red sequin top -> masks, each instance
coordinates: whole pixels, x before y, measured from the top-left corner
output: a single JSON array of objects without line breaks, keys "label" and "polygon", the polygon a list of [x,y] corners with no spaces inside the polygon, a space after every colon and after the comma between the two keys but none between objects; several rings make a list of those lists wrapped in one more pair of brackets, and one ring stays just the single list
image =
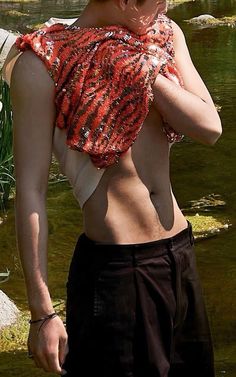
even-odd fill
[{"label": "red sequin top", "polygon": [[[104,168],[118,161],[120,156],[129,148],[136,139],[146,117],[153,99],[152,86],[158,73],[160,73],[182,86],[182,81],[174,63],[173,33],[170,20],[161,14],[145,35],[138,35],[121,26],[109,26],[101,28],[81,28],[77,26],[70,26],[58,23],[49,27],[44,27],[32,33],[18,37],[15,43],[20,52],[31,48],[45,64],[49,73],[55,84],[55,98],[56,116],[55,125],[67,130],[67,143],[70,148],[89,153],[92,161],[97,168]],[[165,124],[164,129],[169,142],[179,141],[183,137]]]}]

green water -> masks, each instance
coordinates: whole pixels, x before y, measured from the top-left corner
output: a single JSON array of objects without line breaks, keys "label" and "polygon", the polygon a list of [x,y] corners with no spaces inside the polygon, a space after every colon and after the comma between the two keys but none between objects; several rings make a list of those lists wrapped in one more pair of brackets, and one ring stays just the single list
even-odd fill
[{"label": "green water", "polygon": [[[227,204],[221,211],[222,215],[227,217],[232,225],[229,231],[225,232],[214,238],[196,244],[197,259],[212,330],[215,348],[217,377],[223,376],[236,377],[236,234],[235,230],[236,218],[236,177],[235,173],[236,159],[235,143],[236,137],[236,28],[224,27],[202,28],[187,24],[183,20],[205,13],[209,13],[217,17],[228,16],[236,14],[236,0],[197,0],[179,6],[169,12],[169,16],[175,20],[184,30],[194,63],[211,92],[215,102],[221,106],[221,115],[223,126],[223,135],[217,144],[213,147],[207,147],[193,142],[187,141],[174,147],[172,154],[172,179],[173,187],[181,208],[186,207],[191,199],[197,199],[212,193],[219,194]],[[49,264],[50,286],[53,291],[53,297],[57,299],[65,296],[64,286],[70,257],[78,234],[81,228],[81,216],[76,203],[66,185],[49,188]],[[0,27],[14,30],[27,31],[32,24],[41,22],[52,16],[63,17],[75,17],[79,15],[78,1],[60,1],[13,2],[6,2],[0,1]],[[16,301],[20,307],[25,308],[24,284],[15,247],[14,220],[11,209],[6,222],[0,226],[0,267],[1,271],[7,267],[11,270],[11,277],[9,281],[0,287]],[[10,9],[14,9],[26,15],[16,16],[5,13]]]},{"label": "green water", "polygon": [[226,204],[225,212],[233,225],[230,231],[214,239],[205,241],[197,245],[197,251],[198,263],[210,319],[216,351],[216,365],[218,376],[236,376],[236,234],[235,230],[236,218],[236,176],[234,172],[236,164],[236,152],[235,148],[236,136],[236,39],[236,28],[224,27],[202,28],[184,23],[183,20],[202,14],[209,13],[217,17],[236,15],[236,1],[224,0],[226,1],[215,0],[217,1],[197,1],[193,3],[186,3],[176,8],[168,14],[176,20],[184,30],[194,63],[208,87],[216,103],[222,106],[221,115],[223,126],[223,135],[214,147],[207,147],[194,143],[185,144],[184,149],[178,144],[172,159],[172,180],[176,195],[181,205],[189,200],[203,196],[213,192],[221,195]]}]

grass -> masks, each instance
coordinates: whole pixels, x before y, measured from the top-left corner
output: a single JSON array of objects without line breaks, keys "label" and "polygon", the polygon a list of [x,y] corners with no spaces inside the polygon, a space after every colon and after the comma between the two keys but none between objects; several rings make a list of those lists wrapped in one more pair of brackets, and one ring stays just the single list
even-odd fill
[{"label": "grass", "polygon": [[[1,351],[0,356],[0,363],[1,367],[0,372],[0,376],[13,377],[19,377],[17,376],[26,377],[32,376],[37,377],[41,377],[45,376],[50,377],[57,375],[50,373],[46,373],[41,370],[36,368],[33,361],[27,357],[28,352],[27,347],[27,340],[29,328],[28,322],[30,315],[28,311],[22,311],[19,315],[15,324],[8,326],[4,327],[0,332],[0,347]],[[57,302],[53,302],[55,309],[64,321],[65,303],[63,300],[61,303]]]},{"label": "grass", "polygon": [[26,343],[27,339],[28,327],[27,319],[29,318],[29,314],[25,311],[26,312],[23,312],[19,315],[16,323],[10,326],[7,326],[2,329],[0,333],[0,347],[2,352],[6,352],[24,349],[26,349]]},{"label": "grass", "polygon": [[[9,196],[10,196],[12,188],[14,185],[15,180],[13,174],[14,167],[13,165],[12,142],[12,113],[10,99],[10,91],[8,85],[4,81],[2,77],[1,70],[0,72],[0,100],[1,104],[0,113],[0,209],[5,210]],[[0,48],[0,54],[4,45],[4,43]]]},{"label": "grass", "polygon": [[0,284],[4,282],[8,281],[10,275],[10,271],[7,269],[6,268],[6,272],[0,272]]},{"label": "grass", "polygon": [[[13,377],[19,377],[17,376],[26,377],[32,376],[37,377],[41,377],[45,376],[50,377],[57,376],[51,373],[49,374],[44,372],[40,369],[36,368],[33,361],[27,357],[28,352],[27,347],[27,340],[29,328],[28,320],[29,320],[29,311],[23,311],[19,316],[16,323],[10,326],[4,327],[0,332],[0,363],[1,367],[0,372],[0,376]],[[64,310],[65,306],[63,301],[59,308],[55,308],[63,320],[64,314]],[[57,306],[57,303],[54,304]]]},{"label": "grass", "polygon": [[[21,311],[17,318],[17,320],[13,325],[3,327],[0,332],[0,346],[1,352],[19,351],[23,350],[27,351],[27,339],[29,327],[28,321],[30,317],[29,311],[25,310]],[[57,313],[58,313],[64,322],[65,318],[65,300],[55,301],[54,300],[53,305]]]}]

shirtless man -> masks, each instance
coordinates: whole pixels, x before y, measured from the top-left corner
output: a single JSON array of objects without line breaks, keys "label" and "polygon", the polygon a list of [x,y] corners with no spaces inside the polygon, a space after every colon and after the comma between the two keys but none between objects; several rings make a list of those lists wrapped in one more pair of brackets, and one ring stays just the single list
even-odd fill
[{"label": "shirtless man", "polygon": [[[36,366],[50,372],[71,376],[94,375],[102,377],[115,376],[151,377],[156,376],[214,377],[212,352],[205,314],[197,281],[193,254],[191,229],[180,209],[172,192],[169,175],[169,159],[170,145],[162,130],[164,118],[176,131],[202,143],[213,145],[221,135],[221,123],[210,95],[192,62],[181,29],[172,21],[176,65],[183,79],[184,89],[159,73],[153,86],[154,102],[135,142],[116,164],[109,166],[101,175],[95,189],[83,204],[84,236],[78,246],[81,260],[76,275],[77,251],[70,272],[68,291],[71,300],[77,277],[83,289],[83,283],[91,287],[79,293],[80,298],[89,296],[90,289],[96,290],[91,282],[100,281],[99,294],[93,293],[97,306],[93,316],[98,320],[97,327],[91,322],[83,327],[88,332],[84,339],[76,333],[79,324],[71,318],[81,315],[69,300],[67,307],[67,332],[61,319],[57,316],[31,324],[28,342],[29,351],[33,356]],[[24,52],[15,62],[13,58],[18,52],[14,46],[5,64],[5,76],[9,75],[14,65],[11,77],[11,90],[14,124],[14,149],[16,184],[16,225],[19,251],[24,272],[32,321],[44,318],[54,312],[47,283],[47,219],[45,206],[49,169],[53,150],[64,168],[66,159],[74,193],[81,182],[77,180],[80,152],[65,148],[65,131],[53,127],[55,114],[54,97],[54,84],[41,60],[31,51]],[[166,1],[149,0],[139,3],[135,0],[91,0],[75,24],[81,27],[103,27],[109,25],[122,25],[141,35],[158,15],[166,11]],[[97,281],[88,265],[96,266],[100,263],[95,261],[97,256],[117,255],[117,251],[131,257],[133,265],[118,268],[116,259],[111,265],[120,284],[109,279],[110,269],[99,272]],[[180,282],[178,273],[181,257],[176,250],[183,250],[184,259],[191,267],[188,271],[188,284],[196,284],[198,292],[191,299],[183,290],[182,295],[190,303],[177,313],[179,304],[178,288],[174,286]],[[119,321],[115,315],[120,311],[121,322],[111,335],[109,331],[109,315],[100,308],[109,304],[113,310],[111,316],[113,322]],[[147,244],[151,265],[142,270],[138,254],[136,260],[135,247],[143,259]],[[146,307],[149,295],[154,300],[157,313]],[[127,271],[136,276],[136,284],[127,283]],[[152,266],[160,263],[156,279],[153,284]],[[166,309],[160,308],[159,298],[165,296]],[[156,300],[150,292],[160,281],[160,286],[156,290]],[[85,308],[87,304],[83,300],[77,305]],[[128,323],[127,328],[122,332],[121,327]],[[134,295],[137,300],[131,308]],[[191,255],[186,259],[186,249]],[[93,335],[87,330],[92,326]],[[106,284],[109,289],[106,296]],[[146,275],[146,280],[139,277]],[[134,285],[139,292],[134,291]],[[90,313],[84,315],[90,318]]]}]

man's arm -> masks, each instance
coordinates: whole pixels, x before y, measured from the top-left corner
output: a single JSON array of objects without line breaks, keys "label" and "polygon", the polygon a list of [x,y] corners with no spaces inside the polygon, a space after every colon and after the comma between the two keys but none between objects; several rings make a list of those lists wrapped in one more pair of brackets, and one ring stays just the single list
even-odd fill
[{"label": "man's arm", "polygon": [[172,21],[174,33],[174,39],[175,59],[177,67],[183,79],[184,85],[184,89],[180,87],[162,75],[158,75],[153,87],[154,97],[154,104],[165,119],[176,131],[184,134],[196,140],[206,144],[214,144],[220,136],[222,131],[220,119],[210,95],[206,87],[193,64],[186,44],[184,34],[177,24]]},{"label": "man's arm", "polygon": [[[33,52],[27,51],[20,56],[13,69],[11,80],[11,97],[13,109],[14,144],[14,154],[16,185],[15,211],[16,217],[16,229],[19,253],[24,274],[30,311],[33,319],[37,319],[53,312],[53,308],[47,284],[47,253],[48,231],[46,208],[46,198],[49,170],[52,152],[53,125],[55,116],[54,99],[54,85],[43,64]],[[57,317],[46,322],[37,335],[38,324],[31,325],[28,343],[37,366],[41,367],[48,371],[61,372],[60,364],[62,361],[66,343],[66,333],[62,321]]]}]

